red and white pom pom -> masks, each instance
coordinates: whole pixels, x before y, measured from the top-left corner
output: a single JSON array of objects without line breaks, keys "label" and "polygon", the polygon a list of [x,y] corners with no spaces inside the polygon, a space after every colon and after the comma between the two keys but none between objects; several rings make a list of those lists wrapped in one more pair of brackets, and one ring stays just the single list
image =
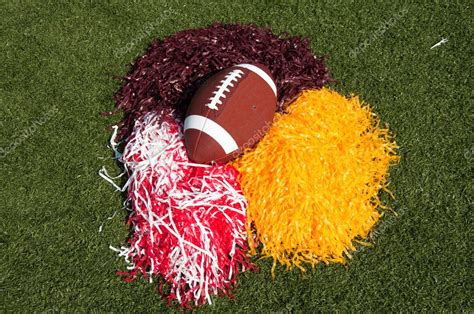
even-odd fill
[{"label": "red and white pom pom", "polygon": [[228,295],[230,290],[234,288],[237,273],[252,267],[244,252],[247,247],[245,227],[245,213],[247,205],[237,180],[238,171],[230,165],[207,165],[195,164],[189,161],[183,143],[182,126],[174,119],[171,109],[164,109],[158,113],[149,113],[137,120],[133,132],[129,138],[121,158],[129,176],[126,186],[132,206],[132,211],[129,220],[132,226],[132,235],[129,248],[121,248],[120,252],[130,264],[130,271],[126,274],[131,281],[140,273],[150,280],[157,276],[170,285],[170,291],[167,296],[170,301],[176,299],[183,305],[212,303],[211,296],[221,292]]}]

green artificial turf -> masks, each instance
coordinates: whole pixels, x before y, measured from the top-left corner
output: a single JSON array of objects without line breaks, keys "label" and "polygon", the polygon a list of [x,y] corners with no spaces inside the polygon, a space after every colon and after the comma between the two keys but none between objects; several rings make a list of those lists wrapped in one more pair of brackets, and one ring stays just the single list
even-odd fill
[{"label": "green artificial turf", "polygon": [[[270,26],[277,32],[310,37],[315,53],[329,55],[328,65],[337,83],[332,87],[345,94],[356,93],[369,103],[396,135],[402,160],[391,172],[391,187],[397,198],[389,203],[399,215],[386,214],[373,235],[375,247],[359,249],[347,266],[321,265],[303,275],[297,270],[286,272],[279,267],[275,281],[270,278],[270,261],[257,261],[261,272],[240,274],[235,299],[215,298],[215,304],[203,307],[202,311],[225,312],[403,311],[473,311],[472,260],[473,223],[471,210],[473,191],[472,179],[474,156],[472,84],[472,1],[426,2],[408,5],[392,2],[375,5],[360,1],[336,5],[330,2],[278,1],[244,2],[222,1],[195,3],[186,1],[106,2],[24,1],[20,2],[3,0],[1,4],[0,152],[1,246],[1,311],[64,310],[131,312],[169,311],[156,292],[156,287],[141,280],[124,284],[114,271],[125,269],[124,261],[108,248],[124,244],[128,233],[121,195],[96,174],[103,164],[114,173],[120,172],[106,146],[109,134],[106,128],[121,117],[102,118],[99,113],[113,108],[112,96],[120,86],[111,76],[125,74],[131,61],[142,53],[152,38],[167,36],[179,30],[210,25],[212,21],[253,22],[261,26]],[[429,48],[446,36],[449,42],[433,49]],[[105,222],[102,234],[98,227]],[[116,211],[115,219],[107,220]]]}]

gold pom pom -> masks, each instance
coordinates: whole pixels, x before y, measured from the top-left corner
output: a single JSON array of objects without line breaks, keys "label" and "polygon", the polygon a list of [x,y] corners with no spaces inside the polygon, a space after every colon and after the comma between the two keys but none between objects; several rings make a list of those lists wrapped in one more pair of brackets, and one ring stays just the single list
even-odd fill
[{"label": "gold pom pom", "polygon": [[325,89],[304,91],[289,107],[287,114],[278,114],[268,133],[256,147],[232,163],[241,171],[241,184],[249,204],[247,212],[247,228],[252,253],[256,254],[253,236],[262,244],[261,256],[273,258],[275,267],[277,261],[291,268],[295,266],[304,270],[303,263],[314,265],[319,262],[345,262],[345,255],[350,257],[350,252],[354,250],[353,240],[365,238],[381,216],[377,208],[383,208],[378,195],[381,189],[387,191],[388,167],[398,161],[396,146],[387,129],[379,127],[379,120],[367,105],[362,104],[357,97],[346,98],[334,91]]}]

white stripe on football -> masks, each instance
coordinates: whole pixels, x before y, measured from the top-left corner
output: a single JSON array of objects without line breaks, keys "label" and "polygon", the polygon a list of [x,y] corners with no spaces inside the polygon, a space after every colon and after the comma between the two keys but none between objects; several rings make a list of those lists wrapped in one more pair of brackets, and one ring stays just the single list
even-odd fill
[{"label": "white stripe on football", "polygon": [[225,152],[227,154],[231,153],[237,150],[238,146],[234,139],[225,129],[215,122],[203,116],[199,115],[191,115],[186,118],[184,124],[184,131],[191,129],[195,129],[201,131],[205,133],[215,140],[222,148]]},{"label": "white stripe on football", "polygon": [[254,65],[248,64],[240,64],[235,66],[240,67],[248,69],[260,76],[271,88],[273,91],[276,96],[277,94],[277,89],[275,84],[272,78],[264,71],[258,67]]}]

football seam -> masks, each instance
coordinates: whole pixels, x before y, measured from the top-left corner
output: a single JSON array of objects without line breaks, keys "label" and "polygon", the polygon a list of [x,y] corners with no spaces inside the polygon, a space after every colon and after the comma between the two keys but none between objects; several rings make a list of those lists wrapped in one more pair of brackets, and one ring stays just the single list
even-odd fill
[{"label": "football seam", "polygon": [[217,90],[213,92],[214,96],[209,98],[210,102],[205,105],[207,107],[213,110],[218,110],[217,104],[222,105],[222,99],[226,98],[225,92],[230,92],[230,89],[227,87],[235,87],[233,82],[237,82],[238,79],[242,77],[243,71],[239,69],[234,69],[225,76],[223,80],[220,81],[221,85],[217,85]]}]

